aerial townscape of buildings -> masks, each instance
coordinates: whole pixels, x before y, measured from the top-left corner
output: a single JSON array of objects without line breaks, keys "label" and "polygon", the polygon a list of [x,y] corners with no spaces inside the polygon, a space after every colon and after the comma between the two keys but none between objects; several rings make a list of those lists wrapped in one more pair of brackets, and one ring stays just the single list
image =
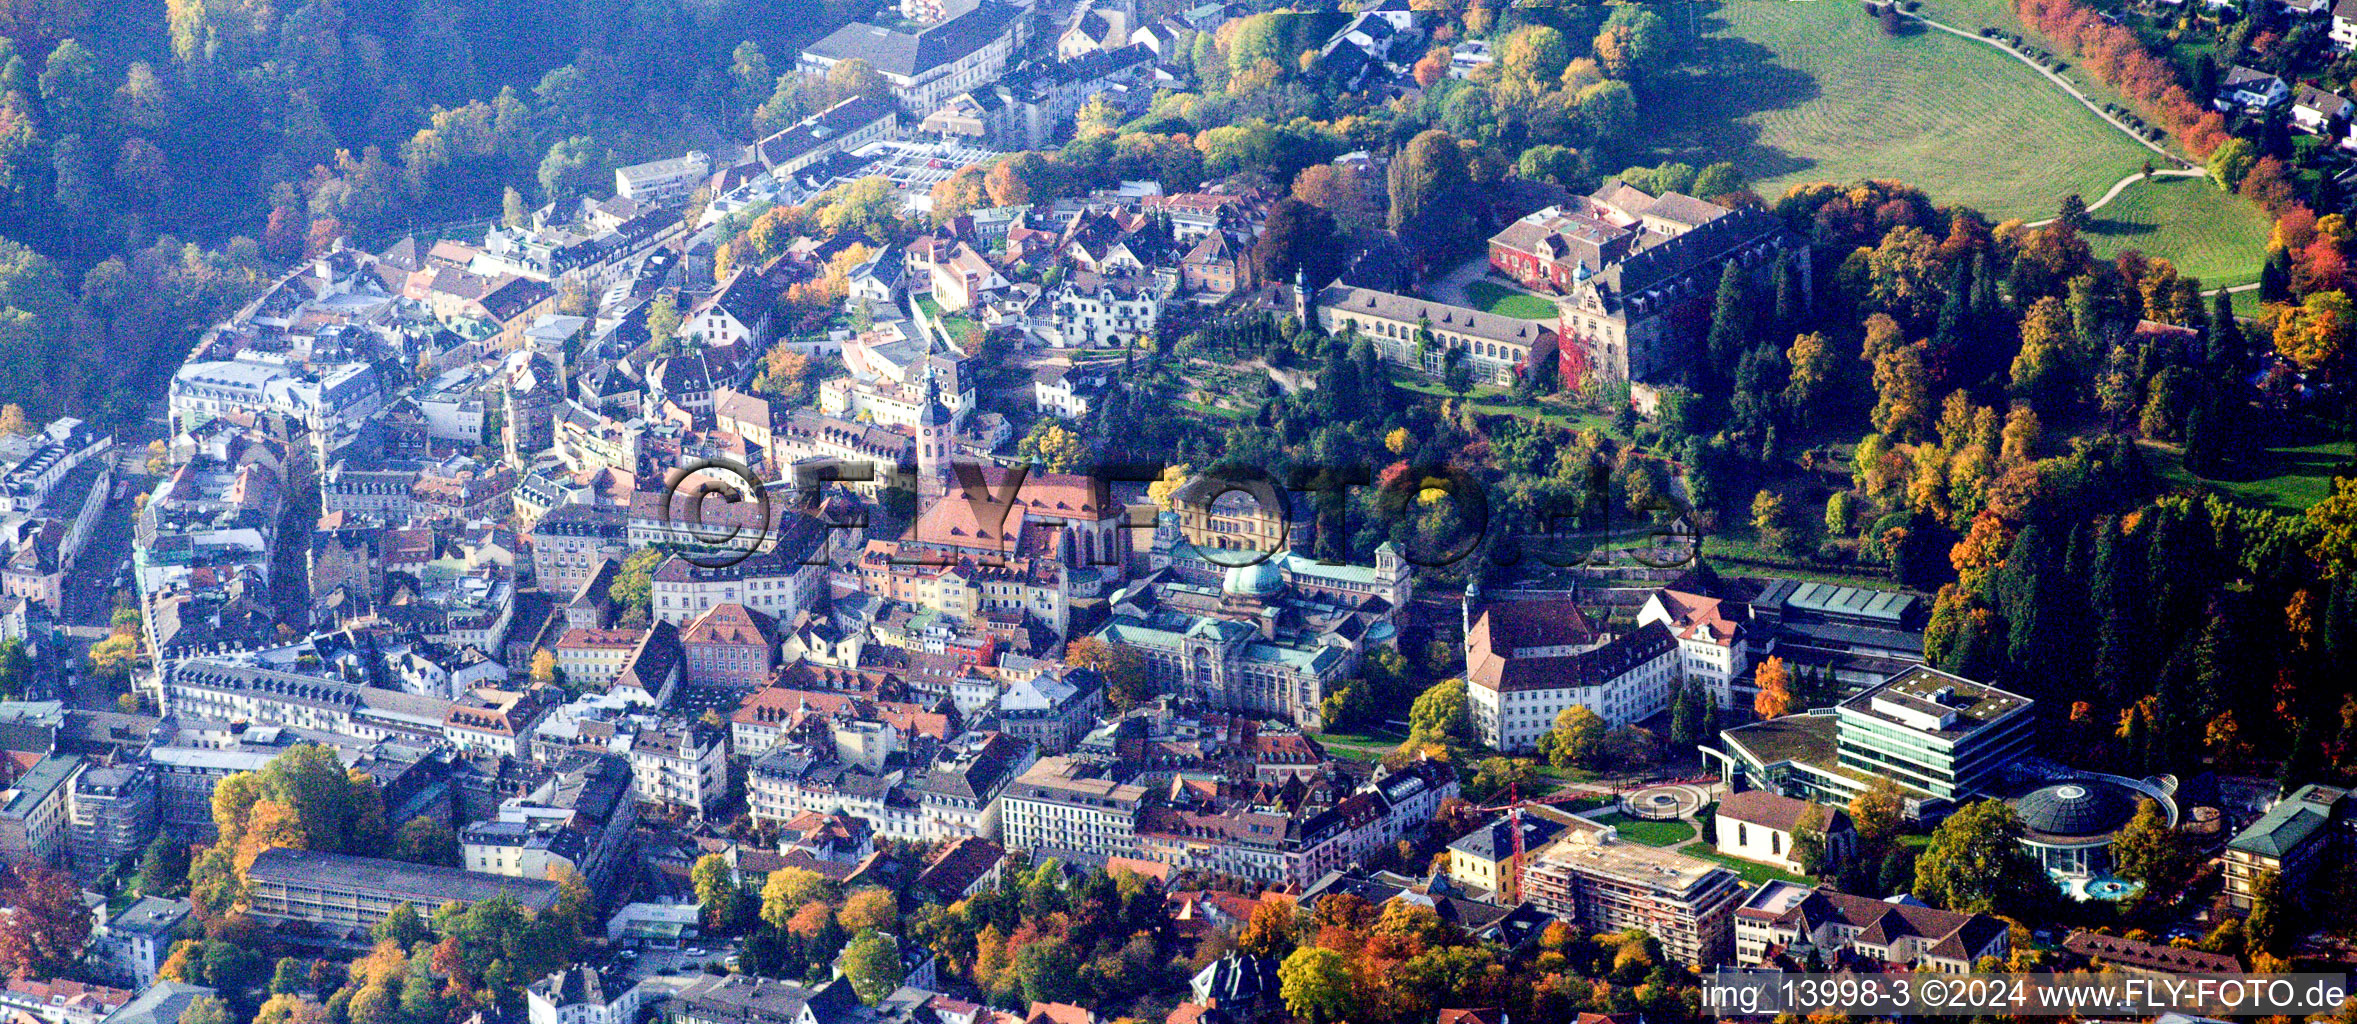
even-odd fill
[{"label": "aerial townscape of buildings", "polygon": [[[1916,590],[1697,563],[1488,573],[1418,558],[1407,530],[1352,536],[1300,493],[1185,465],[1117,477],[1051,450],[1133,396],[1133,364],[1189,333],[1261,330],[1335,338],[1437,396],[1549,377],[1624,389],[1632,416],[1659,417],[1703,354],[1722,281],[1817,294],[1823,250],[1769,209],[1611,179],[1583,192],[1513,178],[1467,270],[1552,314],[1509,317],[1377,241],[1270,280],[1258,251],[1288,195],[1245,173],[1177,190],[1152,181],[926,219],[913,238],[803,221],[752,259],[737,241],[767,213],[870,187],[894,213],[924,218],[954,174],[1064,138],[1085,109],[1140,116],[1190,76],[1194,41],[1253,12],[1241,4],[906,0],[812,38],[787,73],[880,82],[768,134],[614,169],[610,189],[462,232],[323,246],[193,342],[145,450],[66,417],[0,439],[0,751],[0,859],[12,873],[0,931],[31,918],[35,883],[64,887],[87,932],[4,980],[9,1019],[80,1024],[225,1024],[223,1000],[272,1024],[441,1024],[446,999],[482,1024],[1097,1024],[1128,1016],[1078,997],[1132,952],[1058,964],[1027,951],[1113,927],[1173,982],[1153,1024],[1327,1023],[1293,954],[1322,928],[1371,930],[1389,944],[1490,949],[1562,969],[1576,953],[1612,966],[1605,996],[1565,997],[1580,1024],[1673,1024],[1668,977],[1723,966],[1959,974],[2020,962],[2173,974],[2243,970],[2210,928],[2314,897],[2357,846],[2357,799],[2338,787],[2072,768],[2051,744],[2081,712],[1925,662],[1933,598]],[[1312,47],[1365,91],[1396,87],[1430,53],[1456,78],[1493,61],[1487,41],[1441,38],[1404,0],[1379,0]],[[2028,918],[2006,897],[1959,910],[1916,891],[1949,839],[1999,807],[2010,824],[1975,849],[2076,908]],[[2103,907],[2142,891],[2158,830],[2217,894],[2198,931],[2115,935]],[[1327,163],[1382,204],[1391,146]],[[2250,106],[2291,103],[2284,81],[2238,66],[2223,84]],[[1437,1024],[1509,1024],[1502,997],[1432,1008]],[[2344,127],[2352,109],[2302,86],[2295,109]],[[1332,386],[1270,361],[1268,396]],[[1381,487],[1421,471],[1404,427]],[[478,995],[448,967],[497,946]],[[1203,388],[1188,414],[1243,416]],[[1414,682],[1371,715],[1350,702]]]}]

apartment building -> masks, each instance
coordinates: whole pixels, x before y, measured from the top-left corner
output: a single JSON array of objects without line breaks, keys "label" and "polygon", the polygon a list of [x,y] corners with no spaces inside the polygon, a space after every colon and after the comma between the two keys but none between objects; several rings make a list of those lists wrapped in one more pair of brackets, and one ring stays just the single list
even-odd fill
[{"label": "apartment building", "polygon": [[74,776],[83,769],[83,760],[78,755],[44,755],[0,793],[0,860],[9,866],[54,865],[64,856],[66,843],[67,798]]},{"label": "apartment building", "polygon": [[1684,963],[1701,966],[1723,962],[1733,953],[1733,915],[1743,900],[1743,888],[1736,874],[1714,863],[1662,849],[1620,840],[1614,829],[1580,819],[1551,846],[1531,860],[1522,874],[1522,896],[1535,906],[1571,920],[1591,933],[1639,927],[1660,941],[1666,952]]},{"label": "apartment building", "polygon": [[1969,974],[1982,958],[2005,959],[2009,949],[2009,926],[1991,915],[1953,912],[1931,908],[1904,896],[1881,900],[1783,881],[1770,881],[1752,892],[1735,914],[1735,961],[1742,966],[1761,966],[1778,953],[1802,963],[1813,951],[1829,964],[1856,962],[1906,968],[1918,973]]},{"label": "apartment building", "polygon": [[621,860],[638,817],[629,762],[619,754],[581,755],[528,792],[502,802],[495,819],[471,823],[461,833],[462,862],[469,871],[522,878],[549,878],[559,868],[579,873],[594,894],[605,892]]},{"label": "apartment building", "polygon": [[1100,860],[1107,855],[1135,855],[1139,818],[1149,793],[1143,786],[1115,781],[1106,765],[1070,757],[1041,758],[1013,782],[1002,796],[1002,825],[1005,845],[1013,849],[1069,851],[1087,860]]},{"label": "apartment building", "polygon": [[2237,908],[2250,908],[2259,879],[2269,873],[2277,874],[2286,892],[2304,897],[2318,867],[2338,844],[2344,851],[2357,845],[2357,800],[2342,788],[2311,784],[2277,801],[2228,843],[2223,857],[2226,892]]},{"label": "apartment building", "polygon": [[273,847],[257,856],[247,872],[250,911],[260,917],[363,929],[374,926],[403,904],[416,908],[437,908],[450,904],[465,906],[503,894],[513,898],[527,911],[539,913],[556,905],[559,883],[542,878],[517,878],[388,860]]},{"label": "apartment building", "polygon": [[541,588],[553,594],[571,596],[609,560],[619,560],[628,550],[624,511],[611,506],[560,505],[541,517],[530,529],[534,575]]},{"label": "apartment building", "polygon": [[708,724],[698,723],[640,729],[632,738],[629,749],[635,792],[640,803],[680,806],[701,817],[718,802],[727,788],[726,731]]},{"label": "apartment building", "polygon": [[75,777],[68,793],[67,852],[77,878],[94,880],[110,868],[139,856],[155,833],[158,822],[158,788],[155,774],[146,763],[131,762],[87,768]]}]

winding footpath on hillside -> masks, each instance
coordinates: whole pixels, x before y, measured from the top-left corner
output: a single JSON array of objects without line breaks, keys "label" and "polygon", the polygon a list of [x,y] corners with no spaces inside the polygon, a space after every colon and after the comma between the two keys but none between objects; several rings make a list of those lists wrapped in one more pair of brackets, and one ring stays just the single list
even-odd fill
[{"label": "winding footpath on hillside", "polygon": [[[1979,35],[1914,12],[1909,17],[1924,25],[1969,40],[1999,49],[2032,68],[2073,97],[2087,109],[2141,145],[2180,166],[2153,170],[2152,176],[2193,177],[2206,174],[2206,168],[2190,165],[2188,161],[2147,138],[2092,100],[2071,82],[2003,40]],[[2141,171],[2121,178],[2100,198],[2088,205],[2091,213],[2115,199],[2129,186],[2146,177]],[[2241,293],[2256,290],[2259,284],[2249,283],[2203,292],[2208,295]],[[2052,222],[2052,217],[2029,225],[2036,228]]]},{"label": "winding footpath on hillside", "polygon": [[1964,30],[1916,13],[1909,16],[1917,22],[1950,34],[1999,49],[2027,65],[2064,90],[2090,111],[2144,147],[2182,167],[2188,162],[2147,138],[2088,97],[2070,81],[2004,41]]},{"label": "winding footpath on hillside", "polygon": [[[2147,177],[2142,171],[2130,173],[2112,185],[2101,197],[2087,205],[2087,212],[2093,213],[2115,199],[2130,185]],[[2155,169],[2151,177],[2200,177],[2206,175],[2205,171],[2197,169]],[[2055,218],[2048,218],[2028,223],[2026,227],[2039,228],[2054,222]]]}]

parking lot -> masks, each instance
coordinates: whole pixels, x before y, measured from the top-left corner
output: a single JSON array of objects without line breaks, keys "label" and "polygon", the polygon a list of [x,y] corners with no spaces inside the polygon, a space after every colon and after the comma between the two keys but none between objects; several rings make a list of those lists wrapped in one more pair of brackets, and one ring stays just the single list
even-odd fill
[{"label": "parking lot", "polygon": [[632,977],[648,983],[660,985],[668,981],[673,988],[682,986],[699,974],[709,964],[723,964],[736,953],[734,943],[708,942],[683,949],[661,949],[651,948],[639,951],[635,957],[627,957],[623,960]]}]

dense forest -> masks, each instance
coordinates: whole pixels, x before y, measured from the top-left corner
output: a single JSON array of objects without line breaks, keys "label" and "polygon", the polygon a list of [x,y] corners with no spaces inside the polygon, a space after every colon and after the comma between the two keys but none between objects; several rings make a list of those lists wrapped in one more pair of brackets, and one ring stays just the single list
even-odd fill
[{"label": "dense forest", "polygon": [[222,315],[284,262],[348,236],[364,244],[595,189],[609,166],[741,136],[762,121],[792,121],[804,106],[797,76],[778,77],[804,42],[866,6],[831,0],[784,4],[754,0],[428,0],[390,4],[327,0],[9,0],[0,6],[0,397],[35,414],[133,415],[142,374],[166,373],[194,329]]}]

